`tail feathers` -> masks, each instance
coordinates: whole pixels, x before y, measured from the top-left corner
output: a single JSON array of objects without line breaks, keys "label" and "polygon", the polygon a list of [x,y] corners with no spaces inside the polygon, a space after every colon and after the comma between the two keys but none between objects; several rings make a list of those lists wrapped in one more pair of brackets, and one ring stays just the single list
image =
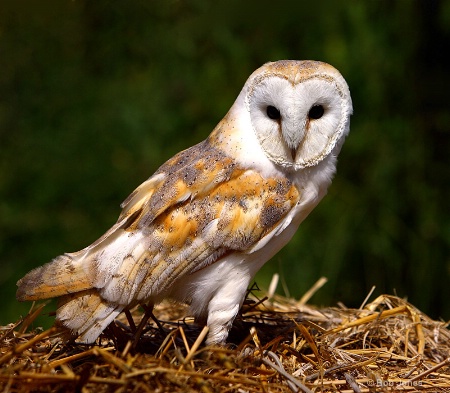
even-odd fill
[{"label": "tail feathers", "polygon": [[21,279],[17,283],[18,288],[16,296],[19,301],[24,301],[44,299],[62,296],[67,294],[86,290],[92,288],[92,283],[87,276],[83,268],[81,263],[83,259],[79,259],[77,253],[73,254],[65,254],[58,257],[46,264],[31,271]]},{"label": "tail feathers", "polygon": [[79,336],[79,341],[85,343],[93,343],[101,333],[114,319],[123,309],[123,306],[110,303],[100,297],[96,289],[91,289],[85,291],[65,296],[60,299],[57,311],[57,321],[67,328],[70,329],[73,335]]}]

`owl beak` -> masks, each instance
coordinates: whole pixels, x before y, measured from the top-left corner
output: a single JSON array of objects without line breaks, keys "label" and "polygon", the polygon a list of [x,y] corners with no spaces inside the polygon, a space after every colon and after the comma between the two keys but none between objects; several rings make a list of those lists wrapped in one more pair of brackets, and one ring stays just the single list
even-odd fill
[{"label": "owl beak", "polygon": [[294,162],[296,161],[297,149],[298,148],[291,148],[290,150],[293,163]]}]

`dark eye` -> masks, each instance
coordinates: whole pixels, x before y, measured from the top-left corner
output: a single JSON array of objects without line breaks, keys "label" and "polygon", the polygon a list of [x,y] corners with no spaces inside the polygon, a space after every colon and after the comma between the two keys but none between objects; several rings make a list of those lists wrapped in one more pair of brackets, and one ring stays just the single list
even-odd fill
[{"label": "dark eye", "polygon": [[276,107],[268,105],[266,111],[267,115],[270,119],[277,120],[281,118],[280,112]]},{"label": "dark eye", "polygon": [[322,117],[324,113],[324,109],[322,105],[313,105],[309,111],[308,115],[310,119],[318,119]]}]

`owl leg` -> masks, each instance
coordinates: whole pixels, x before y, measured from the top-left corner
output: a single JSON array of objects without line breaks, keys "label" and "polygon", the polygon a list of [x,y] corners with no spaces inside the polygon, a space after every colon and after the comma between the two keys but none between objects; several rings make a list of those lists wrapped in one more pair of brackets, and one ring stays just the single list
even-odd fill
[{"label": "owl leg", "polygon": [[151,301],[146,305],[141,303],[141,307],[144,309],[145,313],[142,318],[137,328],[134,333],[134,339],[132,348],[136,348],[139,343],[139,340],[142,335],[145,326],[150,318],[155,322],[163,336],[166,334],[164,328],[156,317],[153,312],[154,305]]},{"label": "owl leg", "polygon": [[238,313],[244,299],[248,284],[248,280],[244,280],[238,283],[238,284],[232,280],[218,289],[214,296],[209,302],[208,309],[207,326],[210,328],[206,342],[208,344],[224,344],[228,336],[229,331],[231,328],[234,320]]}]

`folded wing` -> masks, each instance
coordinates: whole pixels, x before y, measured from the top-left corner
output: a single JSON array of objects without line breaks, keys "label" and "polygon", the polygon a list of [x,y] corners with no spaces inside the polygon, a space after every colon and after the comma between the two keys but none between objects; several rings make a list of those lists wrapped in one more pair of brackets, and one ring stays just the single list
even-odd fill
[{"label": "folded wing", "polygon": [[284,222],[289,213],[299,200],[299,192],[285,177],[266,179],[254,171],[241,169],[230,157],[205,142],[180,153],[163,165],[150,179],[145,182],[122,204],[123,210],[117,223],[103,236],[87,248],[75,253],[65,254],[47,264],[32,271],[19,281],[17,296],[19,300],[32,300],[62,296],[56,318],[87,342],[93,341],[110,322],[123,310],[140,303],[159,300],[168,294],[178,280],[213,263],[223,254],[233,252],[251,252],[253,247]]}]

